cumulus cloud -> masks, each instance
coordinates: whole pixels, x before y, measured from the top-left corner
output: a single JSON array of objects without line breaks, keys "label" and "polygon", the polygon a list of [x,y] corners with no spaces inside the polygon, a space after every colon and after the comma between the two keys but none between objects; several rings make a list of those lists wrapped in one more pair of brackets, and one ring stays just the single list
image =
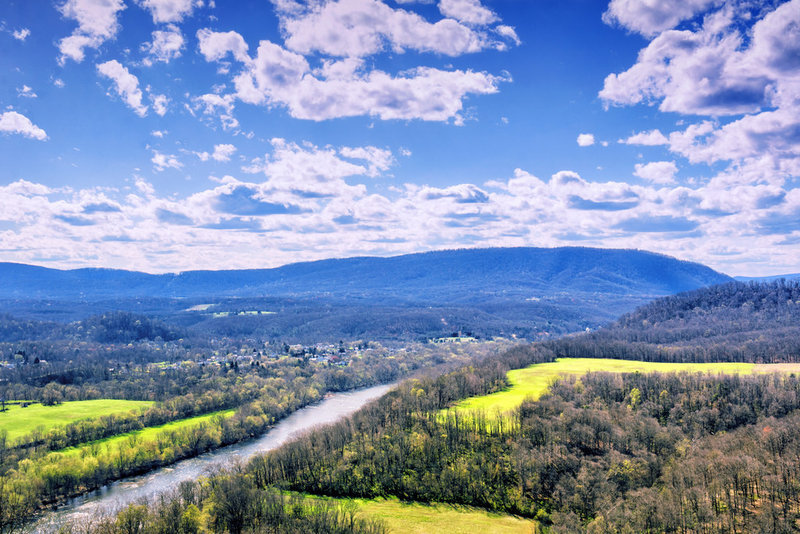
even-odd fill
[{"label": "cumulus cloud", "polygon": [[216,144],[212,153],[206,151],[200,152],[195,152],[195,153],[201,161],[207,161],[211,159],[218,162],[225,162],[230,161],[231,157],[237,150],[237,149],[233,144]]},{"label": "cumulus cloud", "polygon": [[152,32],[152,41],[142,44],[142,50],[148,53],[149,57],[145,59],[145,64],[149,65],[156,61],[159,62],[168,63],[172,60],[181,56],[182,49],[184,48],[184,38],[180,30],[177,26],[171,24],[164,30],[157,30]]},{"label": "cumulus cloud", "polygon": [[383,172],[389,169],[395,162],[394,156],[390,150],[378,148],[373,146],[366,146],[364,147],[342,147],[339,151],[342,156],[351,159],[364,160],[368,165],[367,175],[373,177],[379,176]]},{"label": "cumulus cloud", "polygon": [[119,12],[126,8],[122,0],[67,0],[58,9],[64,17],[76,21],[78,26],[71,35],[60,40],[58,46],[60,53],[59,61],[62,65],[69,59],[78,62],[84,61],[85,53],[84,48],[97,48],[106,41],[115,37],[119,29],[117,18]]},{"label": "cumulus cloud", "polygon": [[666,136],[658,129],[654,129],[649,131],[641,132],[636,133],[623,140],[621,138],[620,142],[625,144],[651,146],[666,145],[670,143]]},{"label": "cumulus cloud", "polygon": [[243,37],[235,31],[223,32],[216,32],[205,28],[198,30],[197,35],[199,43],[199,49],[207,61],[218,61],[224,58],[229,54],[235,59],[241,62],[245,63],[249,61],[248,46]]},{"label": "cumulus cloud", "polygon": [[32,88],[26,85],[21,86],[23,87],[17,89],[17,96],[25,98],[37,98],[38,96],[33,90]]},{"label": "cumulus cloud", "polygon": [[[800,238],[796,214],[800,212],[800,195],[773,184],[755,184],[731,177],[716,179],[704,185],[665,187],[647,182],[640,185],[609,181],[594,181],[566,169],[545,180],[518,168],[509,178],[481,184],[459,183],[443,186],[403,184],[384,194],[369,193],[363,181],[369,178],[370,160],[389,161],[387,155],[376,158],[375,147],[323,147],[273,138],[270,151],[258,160],[252,182],[225,175],[210,188],[182,197],[163,197],[148,182],[137,178],[133,192],[57,189],[22,181],[0,188],[0,220],[14,221],[19,231],[0,233],[0,245],[28,251],[62,256],[73,266],[100,259],[105,264],[153,271],[264,266],[335,256],[399,253],[437,248],[473,246],[580,245],[650,249],[710,263],[721,268],[734,261],[742,269],[749,259],[769,254],[774,271],[797,264],[791,239]],[[174,156],[154,151],[154,163],[179,167]],[[742,166],[728,173],[764,173],[764,166],[746,169]],[[264,249],[272,251],[265,265]]]},{"label": "cumulus cloud", "polygon": [[[302,119],[319,120],[365,115],[375,116],[384,119],[414,119],[462,122],[463,101],[469,94],[488,94],[496,92],[500,83],[509,79],[480,72],[454,70],[446,71],[428,67],[419,67],[394,76],[379,70],[366,70],[362,60],[352,58],[325,62],[320,69],[313,69],[304,56],[265,40],[260,43],[255,57],[244,62],[243,70],[234,77],[237,98],[247,103],[258,105],[285,106],[291,116]],[[221,58],[230,53],[241,55],[244,51],[243,41],[229,32],[221,37],[212,32],[203,32],[200,38],[202,50],[207,59]],[[226,97],[206,95],[204,103],[208,106],[213,99],[215,108],[223,108],[230,117],[230,101]]]},{"label": "cumulus cloud", "polygon": [[590,133],[580,133],[577,138],[577,142],[579,146],[584,147],[594,145],[595,141],[594,135]]},{"label": "cumulus cloud", "polygon": [[607,10],[603,15],[603,21],[609,24],[616,24],[649,37],[668,29],[674,28],[680,22],[689,19],[700,13],[719,0],[660,0],[655,2],[638,0],[611,0]]},{"label": "cumulus cloud", "polygon": [[0,132],[23,135],[23,136],[38,140],[47,140],[47,133],[41,128],[32,123],[26,116],[14,111],[7,111],[0,114]]},{"label": "cumulus cloud", "polygon": [[440,0],[439,4],[439,8],[442,14],[446,16],[467,24],[476,25],[486,25],[499,20],[498,16],[493,12],[481,4],[480,0]]},{"label": "cumulus cloud", "polygon": [[[329,56],[348,57],[360,57],[375,54],[387,48],[397,52],[412,50],[456,56],[489,48],[503,49],[507,46],[506,41],[491,38],[489,34],[469,27],[474,24],[487,24],[497,20],[496,15],[481,5],[479,0],[443,0],[439,8],[453,17],[431,23],[416,13],[402,9],[395,9],[378,0],[333,0],[305,5],[294,2],[273,0],[279,15],[287,48],[299,53],[308,54],[316,52]],[[459,17],[463,18],[464,23],[457,21]]]},{"label": "cumulus cloud", "polygon": [[151,160],[156,171],[160,172],[168,168],[176,169],[180,169],[184,166],[177,158],[176,156],[168,154],[164,154],[156,150],[153,150],[153,156]]},{"label": "cumulus cloud", "polygon": [[17,40],[22,41],[24,42],[30,34],[30,30],[27,28],[21,28],[23,29],[13,31],[12,36]]},{"label": "cumulus cloud", "polygon": [[143,94],[139,86],[139,82],[137,77],[129,72],[128,69],[116,60],[111,60],[97,65],[98,72],[103,76],[113,81],[116,92],[131,109],[140,117],[144,117],[147,113],[148,107],[142,103]]},{"label": "cumulus cloud", "polygon": [[671,150],[695,163],[712,163],[726,160],[735,163],[751,158],[776,158],[788,165],[800,156],[800,138],[796,133],[800,127],[800,62],[797,58],[800,48],[800,0],[791,0],[777,6],[756,8],[746,3],[704,6],[714,8],[704,15],[702,25],[682,30],[668,29],[657,35],[639,54],[636,63],[627,70],[607,77],[600,95],[607,105],[657,104],[660,110],[688,115],[709,117],[666,135],[657,130],[637,134],[624,141],[630,144],[656,145],[667,144]]},{"label": "cumulus cloud", "polygon": [[169,98],[165,95],[149,93],[149,96],[151,100],[154,112],[160,116],[164,116],[168,110],[169,102]]},{"label": "cumulus cloud", "polygon": [[671,184],[675,183],[675,176],[678,170],[674,161],[659,161],[643,164],[636,164],[634,174],[641,178],[656,184]]},{"label": "cumulus cloud", "polygon": [[191,14],[196,5],[202,5],[202,2],[196,2],[196,0],[136,0],[141,7],[146,9],[150,12],[155,23],[172,23],[181,22],[187,16]]}]

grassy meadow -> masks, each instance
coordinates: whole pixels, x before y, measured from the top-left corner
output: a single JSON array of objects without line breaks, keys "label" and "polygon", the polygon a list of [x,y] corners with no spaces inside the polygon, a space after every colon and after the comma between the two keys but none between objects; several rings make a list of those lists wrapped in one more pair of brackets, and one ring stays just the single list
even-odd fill
[{"label": "grassy meadow", "polygon": [[646,372],[736,373],[800,372],[800,365],[796,364],[707,363],[673,363],[607,359],[581,358],[563,358],[552,362],[533,365],[527,368],[511,370],[507,374],[511,387],[493,394],[466,399],[454,405],[453,409],[466,412],[483,411],[490,415],[509,412],[521,404],[523,400],[530,397],[535,399],[545,393],[554,379],[561,375],[582,375],[587,373],[600,371],[617,373]]},{"label": "grassy meadow", "polygon": [[139,401],[108,399],[65,402],[54,406],[44,406],[40,404],[34,404],[24,408],[17,405],[7,405],[8,410],[0,413],[0,430],[4,430],[8,433],[7,438],[12,441],[41,427],[46,431],[53,427],[67,424],[80,420],[145,408],[153,404],[151,401]]},{"label": "grassy meadow", "polygon": [[391,533],[404,534],[476,534],[481,533],[504,534],[531,534],[534,530],[535,521],[510,515],[494,513],[478,508],[437,503],[429,504],[410,502],[402,502],[396,498],[380,499],[351,499],[319,497],[308,495],[306,497],[330,500],[340,504],[355,504],[362,516],[383,521]]}]

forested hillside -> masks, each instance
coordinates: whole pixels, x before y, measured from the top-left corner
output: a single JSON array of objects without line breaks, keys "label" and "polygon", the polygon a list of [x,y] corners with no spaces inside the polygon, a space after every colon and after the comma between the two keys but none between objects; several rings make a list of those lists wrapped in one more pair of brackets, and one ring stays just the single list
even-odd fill
[{"label": "forested hillside", "polygon": [[769,363],[800,360],[800,281],[779,280],[767,283],[735,282],[705,288],[655,300],[620,318],[616,323],[589,334],[569,337],[550,343],[549,347],[559,356],[642,359],[652,361],[735,361]]},{"label": "forested hillside", "polygon": [[8,324],[9,336],[4,340],[39,339],[42,328],[53,330],[53,323],[68,323],[125,311],[154,318],[174,328],[222,336],[248,336],[265,341],[277,339],[305,343],[339,339],[424,340],[466,332],[485,338],[497,336],[536,340],[597,328],[653,298],[732,280],[704,266],[644,251],[582,248],[498,248],[431,252],[386,258],[364,257],[293,264],[274,269],[202,271],[157,275],[124,271],[87,269],[64,271],[14,264],[0,264],[0,312],[12,316],[6,323],[34,319],[50,325],[32,324],[26,339],[13,324]]},{"label": "forested hillside", "polygon": [[293,264],[271,269],[216,271],[195,271],[160,275],[105,269],[82,269],[65,271],[8,263],[0,264],[0,276],[5,282],[0,289],[0,298],[50,298],[91,300],[126,297],[257,296],[312,296],[339,299],[391,299],[398,302],[455,303],[476,302],[512,296],[526,298],[558,295],[564,292],[646,296],[665,295],[731,280],[730,278],[701,265],[643,251],[582,248],[495,248],[485,249],[440,251],[384,258],[370,257],[335,259]]}]

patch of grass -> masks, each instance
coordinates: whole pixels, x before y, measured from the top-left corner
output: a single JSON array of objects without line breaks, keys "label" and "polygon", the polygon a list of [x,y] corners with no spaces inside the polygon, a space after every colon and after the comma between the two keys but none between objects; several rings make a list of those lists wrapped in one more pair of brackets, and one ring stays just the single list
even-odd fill
[{"label": "patch of grass", "polygon": [[214,412],[199,416],[174,421],[161,425],[149,427],[137,431],[120,434],[80,445],[59,450],[57,453],[69,456],[80,455],[83,450],[97,447],[106,448],[110,451],[117,449],[122,444],[126,443],[132,436],[136,436],[137,443],[145,443],[151,441],[156,441],[158,434],[165,431],[170,431],[206,423],[216,416],[229,417],[235,413],[234,409]]},{"label": "patch of grass", "polygon": [[[351,502],[358,506],[359,510],[363,516],[384,521],[390,533],[405,534],[531,534],[535,525],[534,521],[510,515],[494,513],[478,508],[437,503],[429,504],[402,502],[397,499],[361,499],[323,498],[342,504]],[[310,498],[321,498],[313,495],[306,495]]]},{"label": "patch of grass", "polygon": [[[581,375],[594,371],[615,372],[613,373],[648,372],[738,373],[769,372],[781,371],[777,364],[759,365],[744,363],[678,363],[648,362],[624,360],[584,358],[563,358],[553,362],[532,365],[526,368],[509,371],[508,376],[511,387],[497,393],[466,399],[456,404],[452,409],[468,412],[479,410],[485,411],[489,415],[508,412],[519,406],[525,398],[537,398],[546,392],[552,382],[560,375]],[[800,370],[799,364],[795,369]]]},{"label": "patch of grass", "polygon": [[0,430],[6,430],[10,441],[14,440],[31,432],[40,427],[45,431],[57,426],[68,424],[78,420],[85,419],[146,408],[153,404],[151,401],[138,401],[110,399],[65,402],[54,406],[45,406],[37,404],[22,408],[17,405],[11,406],[7,405],[8,411],[0,413]]}]

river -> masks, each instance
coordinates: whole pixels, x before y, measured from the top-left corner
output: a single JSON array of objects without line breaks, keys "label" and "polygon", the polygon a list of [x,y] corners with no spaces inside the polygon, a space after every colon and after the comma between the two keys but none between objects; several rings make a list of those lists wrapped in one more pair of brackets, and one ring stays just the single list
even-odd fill
[{"label": "river", "polygon": [[154,471],[144,475],[119,480],[93,492],[75,498],[54,510],[46,512],[23,531],[27,533],[55,533],[61,525],[71,521],[80,521],[110,513],[130,503],[150,499],[159,494],[177,487],[181,481],[196,479],[235,461],[244,461],[258,454],[277,448],[294,437],[317,426],[335,422],[353,413],[370,401],[380,397],[396,384],[389,384],[348,392],[334,393],[318,403],[299,410],[282,420],[260,438],[239,444],[228,446]]}]

